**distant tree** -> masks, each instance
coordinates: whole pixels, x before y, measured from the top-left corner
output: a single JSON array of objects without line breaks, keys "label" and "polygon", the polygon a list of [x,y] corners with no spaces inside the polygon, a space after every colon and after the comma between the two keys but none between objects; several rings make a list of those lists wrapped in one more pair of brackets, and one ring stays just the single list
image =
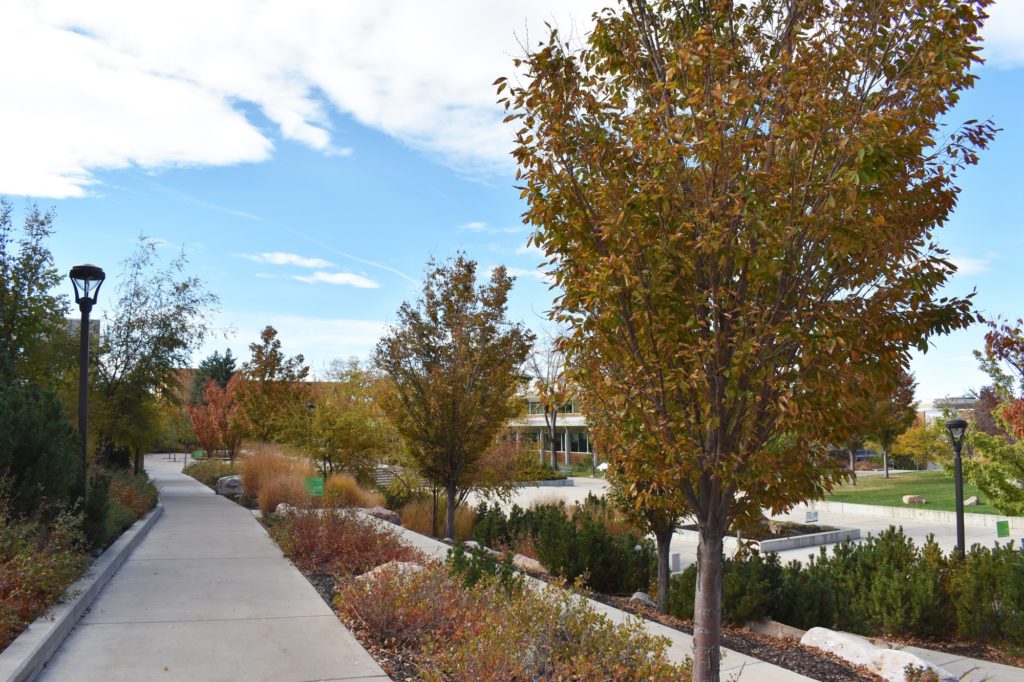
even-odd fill
[{"label": "distant tree", "polygon": [[975,355],[979,360],[982,368],[993,380],[994,389],[1005,398],[1024,397],[1024,319],[1019,319],[1013,325],[1000,319],[986,320],[988,328],[985,338],[985,345],[983,351],[975,351]]},{"label": "distant tree", "polygon": [[545,347],[535,346],[528,360],[528,371],[531,376],[533,389],[539,398],[542,407],[550,445],[550,464],[553,470],[558,470],[557,451],[558,442],[557,423],[559,412],[572,398],[567,376],[564,353],[559,350],[553,338]]},{"label": "distant tree", "polygon": [[305,382],[309,374],[309,367],[304,364],[304,356],[299,354],[289,358],[281,351],[281,342],[277,337],[278,331],[268,324],[261,333],[260,340],[249,345],[251,359],[242,364],[241,375],[244,380],[238,387],[235,399],[238,403],[241,417],[245,420],[247,434],[256,440],[286,442],[298,438],[297,431],[305,421],[308,387]]},{"label": "distant tree", "polygon": [[989,497],[989,502],[1003,514],[1016,516],[1024,515],[1024,457],[1024,440],[1009,442],[1004,438],[983,433],[975,432],[973,439],[975,457],[963,459],[963,470],[965,478]]},{"label": "distant tree", "polygon": [[974,427],[976,431],[1006,438],[1007,434],[1000,424],[996,414],[997,410],[1004,402],[994,385],[983,386],[977,393],[974,410]]},{"label": "distant tree", "polygon": [[395,323],[377,345],[373,361],[390,379],[395,389],[384,402],[385,410],[409,448],[411,459],[426,480],[445,489],[447,500],[446,536],[454,537],[455,513],[461,490],[470,484],[480,463],[507,421],[520,411],[514,395],[526,378],[521,371],[534,336],[521,325],[506,321],[507,296],[514,280],[501,265],[493,270],[489,282],[476,288],[476,263],[462,255],[443,265],[429,262],[422,297],[414,304],[402,303]]},{"label": "distant tree", "polygon": [[303,430],[300,443],[311,455],[322,475],[345,471],[363,479],[369,476],[397,434],[384,415],[378,397],[383,389],[380,378],[353,359],[345,363],[335,363],[330,374],[330,381],[319,384],[312,397],[308,430]]},{"label": "distant tree", "polygon": [[141,469],[141,451],[154,445],[160,432],[159,400],[177,403],[182,395],[178,369],[190,364],[192,354],[207,337],[211,312],[219,298],[207,291],[200,278],[186,274],[188,261],[183,251],[164,266],[159,263],[156,241],[140,235],[135,251],[126,259],[116,287],[117,297],[98,350],[93,397],[89,404],[94,413],[91,420],[102,452],[127,447],[134,455],[136,474]]},{"label": "distant tree", "polygon": [[881,447],[885,477],[889,478],[889,454],[894,442],[902,434],[913,424],[917,413],[914,395],[916,383],[912,374],[903,370],[898,377],[897,385],[890,395],[873,403],[867,421],[867,435]]},{"label": "distant tree", "polygon": [[201,400],[189,408],[193,432],[197,441],[210,456],[214,451],[222,449],[227,451],[230,461],[234,461],[244,433],[244,421],[241,416],[239,406],[235,399],[241,380],[239,376],[233,376],[223,388],[213,378],[208,381]]},{"label": "distant tree", "polygon": [[949,459],[951,452],[951,447],[948,434],[945,428],[943,420],[936,419],[926,423],[916,423],[896,438],[892,445],[891,454],[898,456],[912,458],[918,465],[925,466],[930,462],[944,462]]},{"label": "distant tree", "polygon": [[34,204],[27,210],[20,236],[16,236],[12,222],[12,203],[0,196],[0,377],[19,377],[43,386],[53,387],[62,370],[69,369],[75,358],[73,341],[78,337],[66,333],[65,318],[69,311],[68,296],[52,293],[61,285],[62,277],[56,268],[46,241],[53,233],[53,210],[42,213]]},{"label": "distant tree", "polygon": [[236,360],[229,348],[222,356],[217,350],[201,362],[195,375],[191,389],[190,404],[194,404],[202,400],[202,395],[205,390],[207,382],[211,380],[215,381],[220,388],[225,388],[236,371]]},{"label": "distant tree", "polygon": [[884,391],[893,389],[913,347],[926,349],[928,335],[963,327],[972,320],[969,299],[937,297],[954,268],[934,242],[933,230],[947,221],[958,199],[956,179],[995,135],[991,122],[969,122],[957,130],[941,130],[962,90],[972,87],[986,0],[944,0],[848,2],[630,0],[595,14],[595,27],[578,50],[555,30],[536,50],[520,59],[520,85],[496,81],[516,130],[516,157],[534,243],[544,250],[559,295],[552,316],[571,329],[566,344],[571,374],[584,393],[588,418],[605,450],[673,470],[699,528],[693,679],[719,680],[722,537],[732,521],[821,495],[842,476],[823,444],[845,441],[844,405],[854,376],[865,375]]}]

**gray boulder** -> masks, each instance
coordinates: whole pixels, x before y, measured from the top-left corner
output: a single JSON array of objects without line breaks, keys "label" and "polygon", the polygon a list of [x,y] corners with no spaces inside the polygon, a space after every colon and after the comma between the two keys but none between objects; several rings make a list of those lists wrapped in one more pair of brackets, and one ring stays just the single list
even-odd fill
[{"label": "gray boulder", "polygon": [[376,507],[362,509],[366,514],[390,523],[401,526],[401,520],[399,515],[397,512],[378,506]]},{"label": "gray boulder", "polygon": [[240,475],[224,476],[218,479],[215,486],[216,493],[223,496],[235,498],[240,497],[244,494],[244,487]]},{"label": "gray boulder", "polygon": [[965,499],[963,504],[966,506],[976,506],[982,504],[977,496],[972,496],[966,499]]},{"label": "gray boulder", "polygon": [[630,601],[636,603],[653,608],[657,608],[656,604],[650,596],[643,592],[636,592],[630,597]]},{"label": "gray boulder", "polygon": [[901,498],[904,504],[926,504],[927,500],[923,496],[917,495],[905,495]]}]

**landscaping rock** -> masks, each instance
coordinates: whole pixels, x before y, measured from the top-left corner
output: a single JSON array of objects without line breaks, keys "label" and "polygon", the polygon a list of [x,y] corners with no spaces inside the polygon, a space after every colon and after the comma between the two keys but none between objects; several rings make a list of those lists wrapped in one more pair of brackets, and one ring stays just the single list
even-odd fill
[{"label": "landscaping rock", "polygon": [[401,520],[399,515],[397,512],[379,506],[375,507],[362,509],[366,514],[390,523],[401,526]]},{"label": "landscaping rock", "polygon": [[981,504],[981,502],[977,496],[972,496],[964,500],[964,506],[976,506]]},{"label": "landscaping rock", "polygon": [[801,644],[828,652],[855,665],[864,666],[890,682],[905,682],[907,666],[934,671],[940,682],[955,682],[957,677],[945,670],[931,664],[908,652],[879,647],[866,640],[856,636],[815,626],[800,639]]},{"label": "landscaping rock", "polygon": [[643,592],[634,592],[630,598],[630,602],[638,603],[653,608],[657,608],[657,605],[649,595]]},{"label": "landscaping rock", "polygon": [[215,485],[216,494],[232,498],[241,497],[244,493],[244,487],[240,475],[224,476],[218,479]]},{"label": "landscaping rock", "polygon": [[513,557],[513,565],[520,570],[527,572],[538,573],[544,573],[543,565],[538,561],[532,558],[519,554],[515,554]]},{"label": "landscaping rock", "polygon": [[917,495],[906,495],[902,497],[903,504],[926,504],[927,500],[923,496]]},{"label": "landscaping rock", "polygon": [[295,506],[282,502],[275,509],[274,513],[278,515],[287,515],[298,510]]},{"label": "landscaping rock", "polygon": [[386,563],[356,577],[356,581],[374,581],[386,573],[391,572],[397,573],[403,575],[411,575],[419,572],[423,570],[424,566],[414,562],[407,562],[391,561]]}]

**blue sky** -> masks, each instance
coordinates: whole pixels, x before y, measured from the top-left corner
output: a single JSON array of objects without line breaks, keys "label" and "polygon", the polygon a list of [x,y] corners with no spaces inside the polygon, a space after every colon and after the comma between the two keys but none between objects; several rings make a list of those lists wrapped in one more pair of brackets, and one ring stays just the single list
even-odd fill
[{"label": "blue sky", "polygon": [[[51,244],[59,269],[87,261],[104,267],[110,279],[100,300],[101,317],[122,261],[140,232],[164,242],[168,257],[183,246],[195,270],[221,298],[221,310],[213,324],[226,333],[208,343],[202,354],[229,346],[240,357],[265,324],[277,326],[286,353],[303,352],[317,373],[334,357],[366,356],[402,301],[414,297],[428,257],[444,259],[462,248],[486,270],[502,263],[519,276],[510,303],[510,316],[541,329],[552,296],[537,267],[542,257],[529,249],[510,157],[510,135],[494,102],[493,78],[508,74],[520,42],[537,42],[547,20],[568,31],[584,26],[596,2],[543,2],[364,3],[269,2],[254,6],[239,0],[205,3],[188,1],[153,9],[129,1],[9,3],[0,26],[0,59],[20,66],[0,72],[0,150],[0,190],[20,208],[29,201],[57,208],[56,235]],[[1023,317],[1024,275],[1016,262],[1024,242],[1024,221],[1019,214],[1020,162],[1024,145],[1024,2],[998,0],[987,32],[987,59],[978,87],[964,97],[953,119],[992,117],[1003,130],[980,166],[963,177],[961,203],[951,222],[936,235],[962,269],[947,287],[952,294],[977,289],[977,308],[989,314]],[[913,363],[923,401],[980,387],[984,382],[970,351],[982,345],[980,327],[934,341],[934,349]]]}]

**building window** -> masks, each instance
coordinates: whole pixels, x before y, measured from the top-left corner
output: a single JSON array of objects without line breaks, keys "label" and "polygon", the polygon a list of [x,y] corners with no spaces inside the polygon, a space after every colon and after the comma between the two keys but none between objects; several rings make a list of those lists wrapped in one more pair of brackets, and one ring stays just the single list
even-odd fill
[{"label": "building window", "polygon": [[573,431],[570,434],[570,448],[572,452],[587,453],[592,452],[591,445],[589,441],[588,433]]},{"label": "building window", "polygon": [[544,414],[544,409],[542,403],[539,401],[528,401],[528,414],[533,415]]}]

